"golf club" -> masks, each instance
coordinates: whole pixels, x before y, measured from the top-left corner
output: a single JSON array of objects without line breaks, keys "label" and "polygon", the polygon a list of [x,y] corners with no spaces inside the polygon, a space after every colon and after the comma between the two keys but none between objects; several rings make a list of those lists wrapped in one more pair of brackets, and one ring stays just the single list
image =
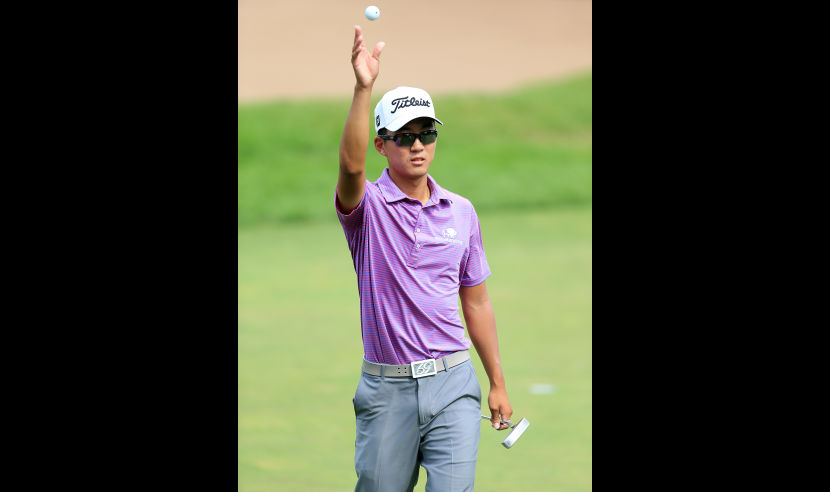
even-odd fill
[{"label": "golf club", "polygon": [[[511,420],[501,420],[502,423],[506,423],[512,430],[502,442],[501,444],[506,448],[512,447],[530,425],[528,420],[526,418],[522,418],[518,423],[511,425]],[[482,419],[491,420],[491,417],[489,417],[482,415]]]}]

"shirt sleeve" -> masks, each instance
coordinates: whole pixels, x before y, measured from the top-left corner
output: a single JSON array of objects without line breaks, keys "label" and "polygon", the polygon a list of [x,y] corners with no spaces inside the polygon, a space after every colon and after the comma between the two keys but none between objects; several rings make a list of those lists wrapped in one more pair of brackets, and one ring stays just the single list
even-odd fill
[{"label": "shirt sleeve", "polygon": [[349,245],[350,250],[354,253],[357,239],[363,228],[363,221],[369,187],[370,184],[368,179],[365,184],[363,197],[357,207],[348,214],[343,213],[338,202],[337,195],[337,190],[335,187],[334,202],[335,209]]},{"label": "shirt sleeve", "polygon": [[483,245],[483,241],[479,221],[474,209],[471,214],[471,231],[469,241],[469,252],[461,274],[460,285],[467,287],[477,285],[486,280],[491,274],[484,250]]}]

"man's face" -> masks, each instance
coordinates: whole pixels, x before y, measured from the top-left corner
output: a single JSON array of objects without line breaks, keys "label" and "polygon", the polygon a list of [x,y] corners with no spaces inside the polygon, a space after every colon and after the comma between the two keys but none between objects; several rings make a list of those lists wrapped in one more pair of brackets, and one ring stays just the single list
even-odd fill
[{"label": "man's face", "polygon": [[[433,160],[437,141],[424,145],[418,137],[411,146],[399,146],[392,140],[385,140],[376,136],[374,142],[377,150],[380,154],[386,156],[391,171],[403,178],[408,179],[420,177],[426,175]],[[393,136],[400,133],[416,133],[434,129],[434,122],[431,118],[423,117],[411,121],[396,131],[387,133],[387,135]]]}]

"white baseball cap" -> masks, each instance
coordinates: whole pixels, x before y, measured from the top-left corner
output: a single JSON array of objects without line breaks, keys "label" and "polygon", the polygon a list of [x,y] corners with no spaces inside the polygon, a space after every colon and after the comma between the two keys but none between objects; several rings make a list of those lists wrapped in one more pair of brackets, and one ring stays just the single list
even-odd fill
[{"label": "white baseball cap", "polygon": [[410,121],[420,117],[428,117],[443,125],[435,116],[434,106],[430,95],[422,89],[411,87],[402,86],[386,92],[376,106],[374,122],[376,134],[379,129],[384,128],[390,131],[396,131]]}]

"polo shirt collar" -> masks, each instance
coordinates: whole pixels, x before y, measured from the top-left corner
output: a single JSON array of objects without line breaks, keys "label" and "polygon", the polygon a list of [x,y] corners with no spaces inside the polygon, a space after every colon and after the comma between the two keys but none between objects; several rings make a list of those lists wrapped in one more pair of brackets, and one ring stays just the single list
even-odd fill
[{"label": "polo shirt collar", "polygon": [[[388,168],[384,168],[382,174],[378,180],[379,188],[387,203],[395,202],[404,199],[411,199],[405,195],[391,179]],[[436,181],[428,174],[427,177],[429,185],[432,191],[430,199],[425,206],[435,205],[444,200],[452,203],[451,199],[446,191],[438,185]]]}]

